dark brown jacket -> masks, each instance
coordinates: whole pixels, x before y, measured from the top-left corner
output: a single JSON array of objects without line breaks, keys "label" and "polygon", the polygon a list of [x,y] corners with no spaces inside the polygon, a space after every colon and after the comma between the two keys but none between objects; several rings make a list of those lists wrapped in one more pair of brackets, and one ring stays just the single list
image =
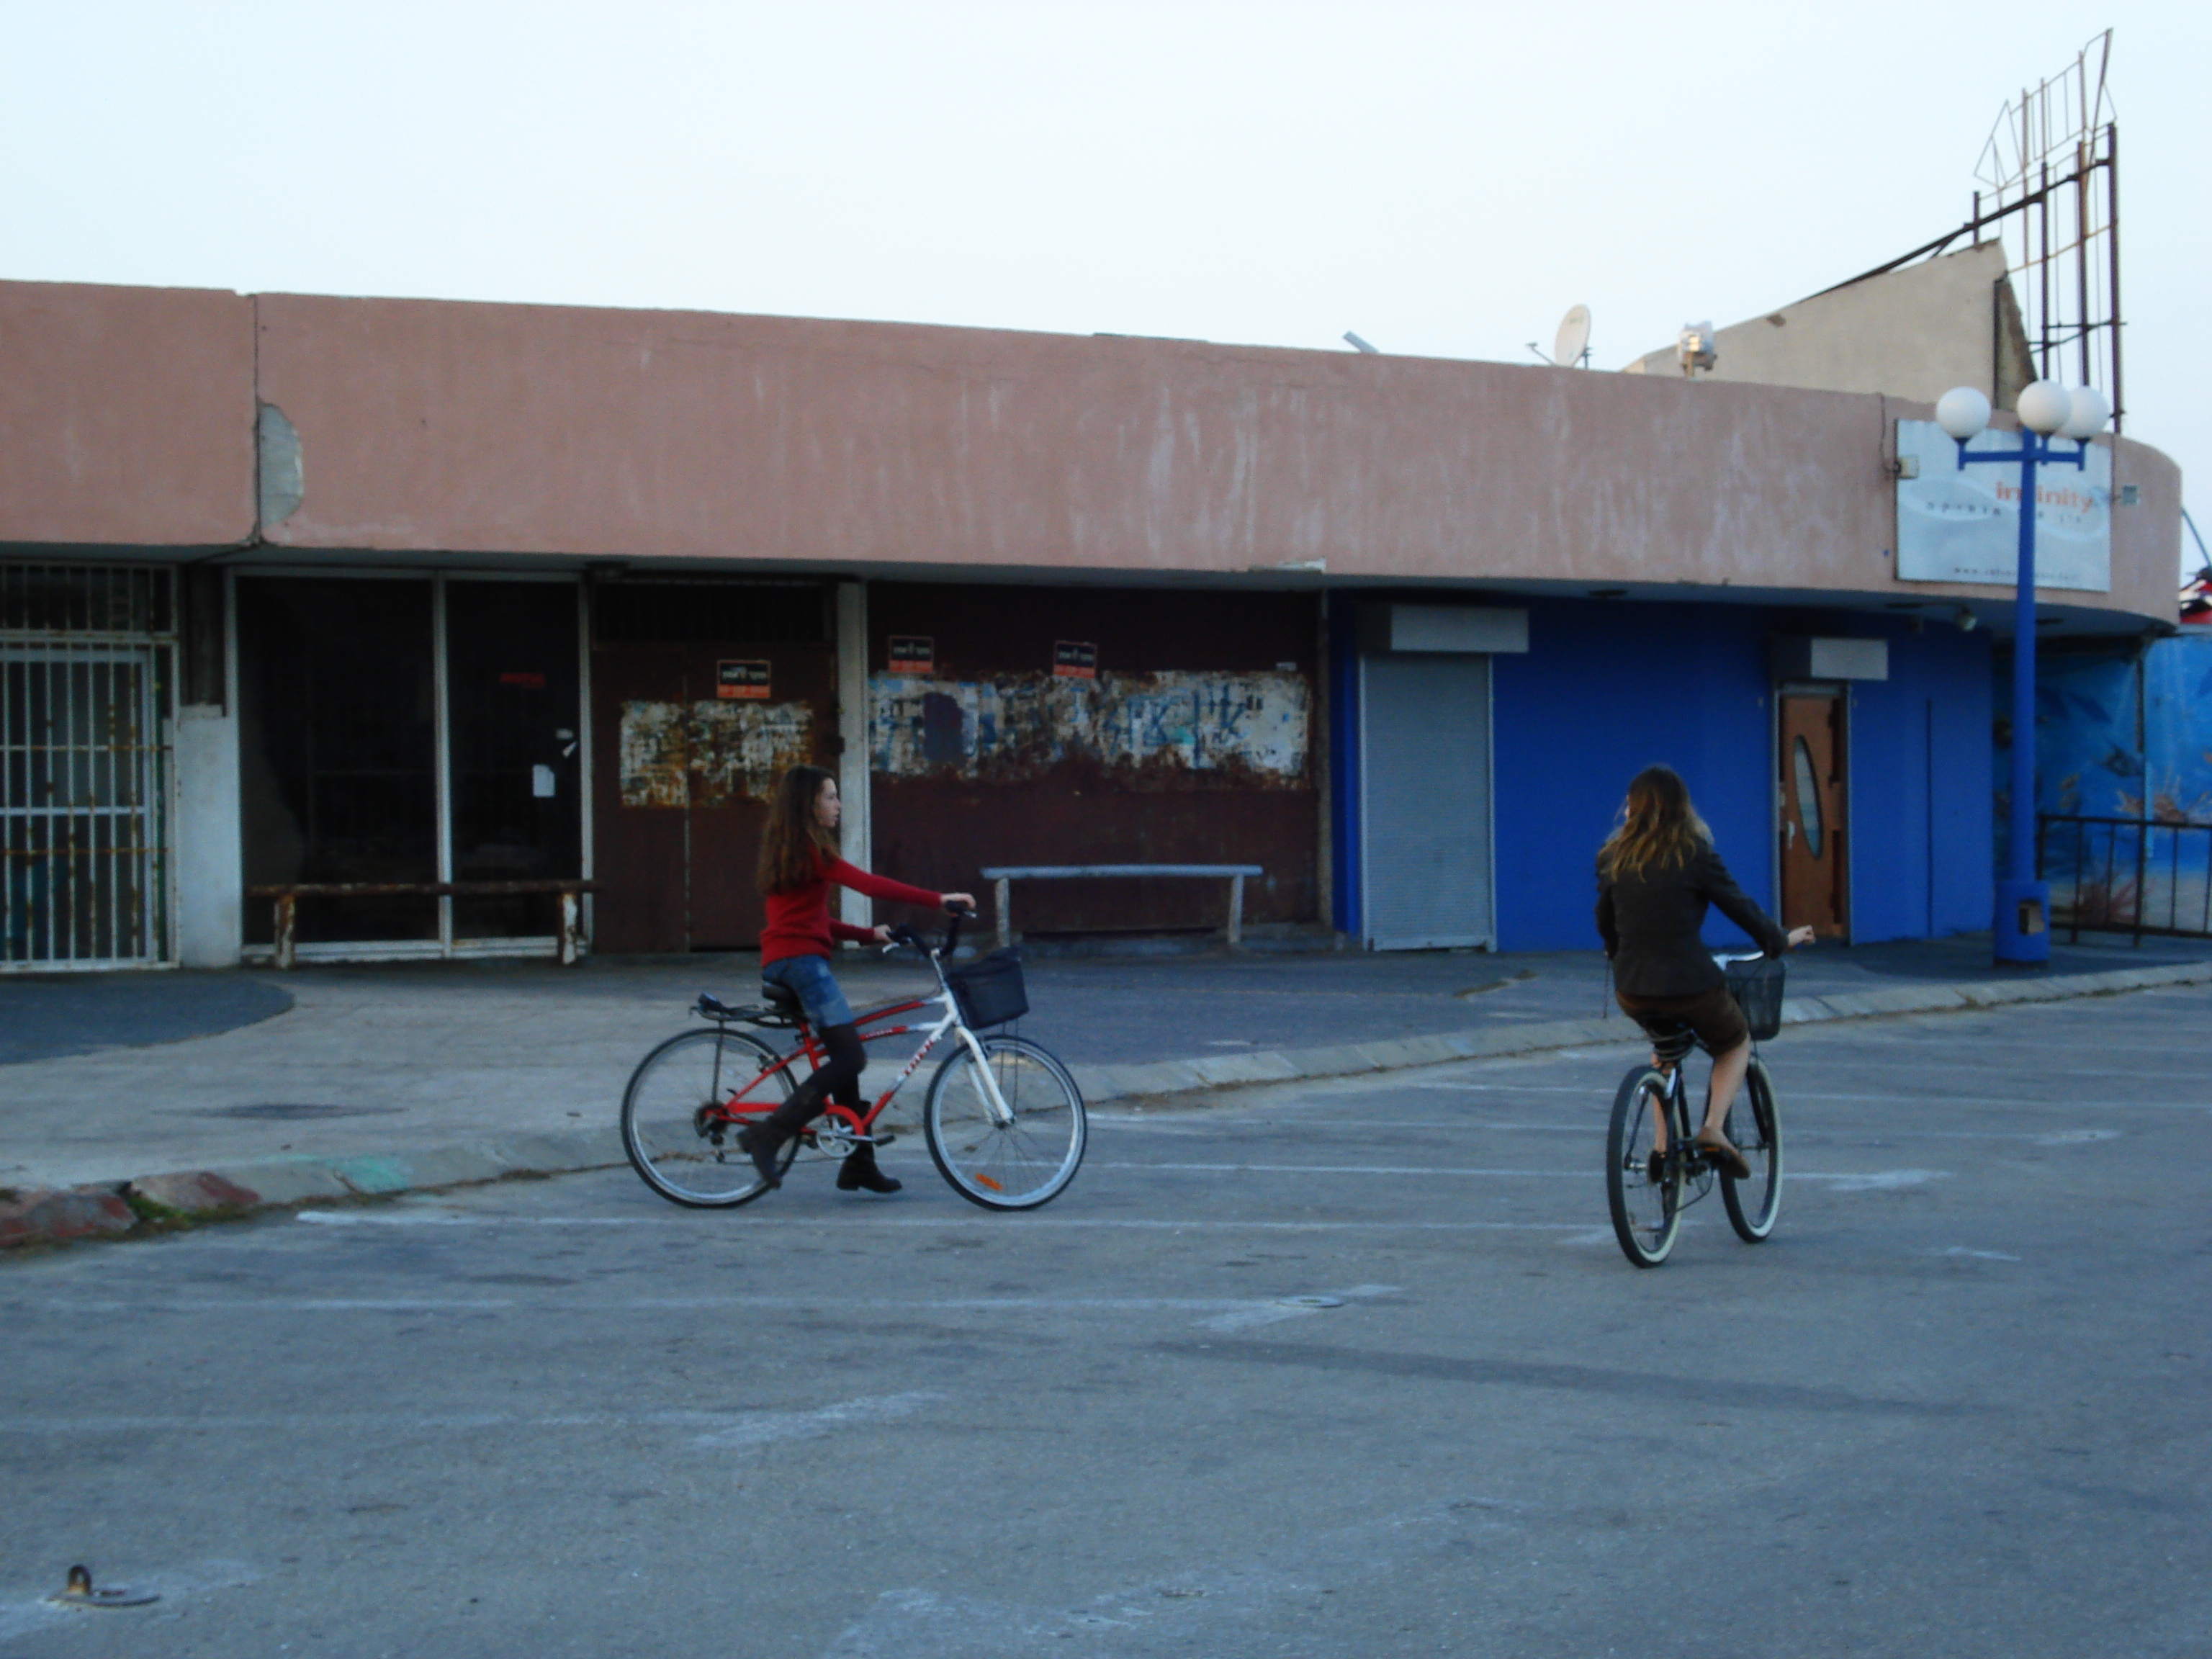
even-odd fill
[{"label": "dark brown jacket", "polygon": [[1743,928],[1767,957],[1781,956],[1789,949],[1785,933],[1737,885],[1714,850],[1707,846],[1685,863],[1663,869],[1648,866],[1638,874],[1609,880],[1600,868],[1596,925],[1613,963],[1615,990],[1634,996],[1669,997],[1695,995],[1723,984],[1725,977],[1698,936],[1710,904]]}]

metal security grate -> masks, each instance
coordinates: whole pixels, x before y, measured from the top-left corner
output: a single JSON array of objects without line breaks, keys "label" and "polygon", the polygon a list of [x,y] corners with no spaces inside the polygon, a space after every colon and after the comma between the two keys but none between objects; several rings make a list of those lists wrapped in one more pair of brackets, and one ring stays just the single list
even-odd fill
[{"label": "metal security grate", "polygon": [[0,970],[111,967],[163,963],[169,956],[167,825],[169,673],[174,647],[171,581],[162,569],[0,566]]}]

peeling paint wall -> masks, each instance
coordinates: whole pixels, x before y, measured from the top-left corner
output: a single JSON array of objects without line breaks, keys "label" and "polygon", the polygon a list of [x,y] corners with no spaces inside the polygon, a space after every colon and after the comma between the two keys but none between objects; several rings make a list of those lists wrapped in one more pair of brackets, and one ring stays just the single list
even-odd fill
[{"label": "peeling paint wall", "polygon": [[878,674],[870,678],[870,742],[872,770],[890,776],[1008,781],[1033,778],[1070,759],[1096,763],[1137,787],[1189,787],[1204,773],[1228,774],[1263,787],[1298,787],[1307,781],[1309,689],[1304,675],[1279,672],[1232,673],[1170,671],[1150,673],[1103,673],[1095,679],[1066,678],[1039,673],[957,680]]},{"label": "peeling paint wall", "polygon": [[765,704],[718,701],[680,702],[632,701],[623,703],[619,737],[621,802],[626,807],[715,806],[737,799],[767,802],[785,769],[811,759],[813,711],[805,702]]}]

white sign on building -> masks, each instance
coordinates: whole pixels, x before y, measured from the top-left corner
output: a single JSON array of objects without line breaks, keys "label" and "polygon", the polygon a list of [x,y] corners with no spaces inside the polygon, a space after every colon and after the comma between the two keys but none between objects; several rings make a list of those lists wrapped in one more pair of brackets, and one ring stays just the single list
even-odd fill
[{"label": "white sign on building", "polygon": [[[1978,462],[1960,466],[1956,443],[1931,422],[1898,422],[1898,458],[1917,461],[1917,476],[1900,476],[1897,486],[1897,577],[1902,580],[2016,584],[2021,477],[2018,464]],[[2109,592],[2111,583],[2110,523],[2112,453],[2108,447],[2091,445],[2084,466],[2039,465],[2036,476],[2035,575],[2037,586]],[[1968,453],[2018,448],[2019,433],[1988,429],[1967,443]]]}]

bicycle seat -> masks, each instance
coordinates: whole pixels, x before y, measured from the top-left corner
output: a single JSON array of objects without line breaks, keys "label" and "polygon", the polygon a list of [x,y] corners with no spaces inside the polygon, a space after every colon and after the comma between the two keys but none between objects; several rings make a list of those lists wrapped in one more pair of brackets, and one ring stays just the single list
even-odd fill
[{"label": "bicycle seat", "polygon": [[1672,1064],[1685,1057],[1698,1042],[1692,1030],[1687,1023],[1677,1018],[1661,1017],[1638,1020],[1639,1024],[1651,1041],[1655,1053],[1663,1063]]},{"label": "bicycle seat", "polygon": [[796,1018],[802,1015],[802,1005],[797,994],[782,985],[774,981],[763,981],[762,986],[763,997],[769,1009],[775,1012]]}]

